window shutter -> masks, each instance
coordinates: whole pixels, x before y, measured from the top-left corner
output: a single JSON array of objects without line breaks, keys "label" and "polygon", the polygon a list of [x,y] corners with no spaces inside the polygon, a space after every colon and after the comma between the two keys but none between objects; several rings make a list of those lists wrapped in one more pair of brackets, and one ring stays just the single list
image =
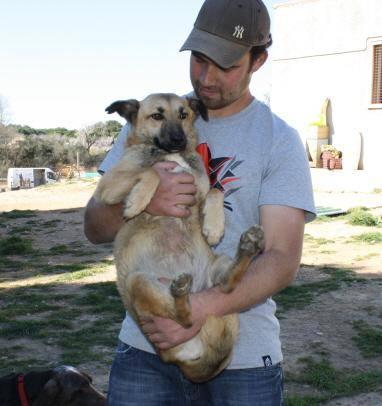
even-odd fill
[{"label": "window shutter", "polygon": [[372,104],[382,104],[382,44],[378,45],[375,45],[373,51],[373,71],[372,92]]}]

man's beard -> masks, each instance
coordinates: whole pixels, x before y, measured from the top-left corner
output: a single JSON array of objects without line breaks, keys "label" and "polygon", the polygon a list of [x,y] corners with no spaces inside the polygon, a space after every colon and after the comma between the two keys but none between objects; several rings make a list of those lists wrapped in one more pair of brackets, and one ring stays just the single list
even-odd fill
[{"label": "man's beard", "polygon": [[199,93],[198,88],[198,84],[196,83],[195,87],[194,85],[194,90],[196,95],[204,104],[209,110],[215,110],[223,108],[231,104],[233,100],[227,100],[221,97],[217,98],[218,99],[212,98],[207,97],[209,96],[204,96]]},{"label": "man's beard", "polygon": [[242,96],[244,91],[248,88],[250,81],[251,76],[249,74],[241,80],[236,88],[234,92],[224,94],[218,90],[214,94],[218,97],[211,98],[207,96],[200,94],[199,89],[203,87],[198,80],[192,83],[194,91],[197,96],[204,104],[209,110],[216,110],[224,108],[232,104]]}]

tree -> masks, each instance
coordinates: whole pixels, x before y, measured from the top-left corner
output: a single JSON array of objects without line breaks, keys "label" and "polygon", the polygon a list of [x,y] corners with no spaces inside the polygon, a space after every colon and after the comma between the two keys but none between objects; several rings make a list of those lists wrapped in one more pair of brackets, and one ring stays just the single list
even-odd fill
[{"label": "tree", "polygon": [[0,177],[5,177],[8,167],[12,166],[15,156],[15,149],[17,148],[17,144],[19,136],[19,134],[13,129],[0,123]]},{"label": "tree", "polygon": [[118,121],[114,120],[108,120],[110,121],[106,121],[105,126],[106,135],[111,138],[113,142],[116,137],[117,137],[122,127],[122,126]]},{"label": "tree", "polygon": [[8,122],[9,121],[8,104],[6,100],[3,96],[0,95],[0,125],[1,125],[5,126]]},{"label": "tree", "polygon": [[99,140],[104,137],[107,137],[106,127],[105,123],[99,122],[95,124],[84,128],[84,129],[80,130],[80,137],[86,149],[88,154],[90,155],[90,150],[93,145]]}]

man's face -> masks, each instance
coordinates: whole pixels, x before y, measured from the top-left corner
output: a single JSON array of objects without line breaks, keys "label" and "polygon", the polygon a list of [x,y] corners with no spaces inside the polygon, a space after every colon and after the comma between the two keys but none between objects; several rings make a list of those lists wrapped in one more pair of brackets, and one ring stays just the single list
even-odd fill
[{"label": "man's face", "polygon": [[226,107],[238,100],[243,96],[249,93],[249,84],[256,62],[255,62],[252,67],[250,53],[246,54],[231,67],[227,69],[220,67],[205,56],[201,54],[193,52],[191,56],[190,69],[191,82],[196,94],[204,103],[209,110],[214,110]]}]

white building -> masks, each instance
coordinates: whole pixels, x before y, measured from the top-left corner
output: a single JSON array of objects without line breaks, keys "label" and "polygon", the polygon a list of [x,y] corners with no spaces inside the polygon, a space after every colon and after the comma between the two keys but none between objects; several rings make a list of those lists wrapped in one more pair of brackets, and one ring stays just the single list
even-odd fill
[{"label": "white building", "polygon": [[362,146],[361,159],[359,168],[382,177],[382,0],[290,0],[285,2],[275,5],[273,27],[274,44],[273,49],[272,75],[273,83],[271,101],[273,110],[293,126],[298,129],[303,139],[307,137],[309,124],[317,119],[323,102],[326,98],[330,99],[329,115],[330,143],[342,150],[345,161],[354,142],[361,133]]}]

